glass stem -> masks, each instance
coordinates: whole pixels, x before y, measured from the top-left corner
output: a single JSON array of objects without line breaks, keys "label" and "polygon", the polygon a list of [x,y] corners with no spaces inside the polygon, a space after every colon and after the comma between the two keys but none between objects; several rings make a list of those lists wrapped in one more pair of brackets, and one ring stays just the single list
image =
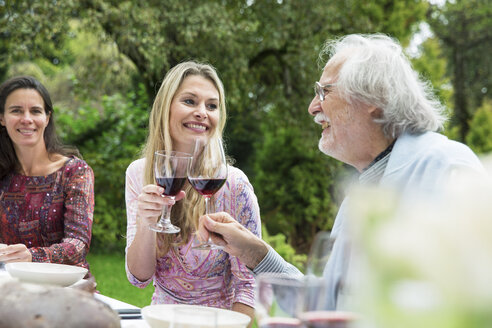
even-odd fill
[{"label": "glass stem", "polygon": [[[210,200],[210,196],[204,196],[205,200],[206,213],[207,217],[209,213],[210,215],[210,210],[209,206]],[[207,241],[208,244],[213,244],[210,234]]]},{"label": "glass stem", "polygon": [[205,214],[208,214],[206,215],[210,214],[209,203],[210,196],[204,196],[205,200],[205,204],[206,210]]},{"label": "glass stem", "polygon": [[[170,217],[172,205],[165,205],[163,208],[161,217],[158,223],[159,226],[168,226],[170,223],[171,225]],[[174,197],[170,197],[168,198],[174,199]]]}]

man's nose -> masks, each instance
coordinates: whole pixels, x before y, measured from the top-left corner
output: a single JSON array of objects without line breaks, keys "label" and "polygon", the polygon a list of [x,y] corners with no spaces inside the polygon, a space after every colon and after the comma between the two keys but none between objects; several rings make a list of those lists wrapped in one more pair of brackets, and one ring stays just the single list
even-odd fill
[{"label": "man's nose", "polygon": [[320,100],[318,96],[315,96],[312,100],[308,108],[308,111],[310,115],[314,116],[322,111],[321,104]]}]

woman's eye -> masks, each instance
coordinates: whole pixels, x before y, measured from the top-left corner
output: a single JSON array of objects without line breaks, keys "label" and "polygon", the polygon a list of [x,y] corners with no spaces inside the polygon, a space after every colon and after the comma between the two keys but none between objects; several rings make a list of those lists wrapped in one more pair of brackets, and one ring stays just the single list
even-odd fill
[{"label": "woman's eye", "polygon": [[185,99],[183,102],[186,104],[190,105],[194,105],[195,103],[193,99]]},{"label": "woman's eye", "polygon": [[218,107],[218,105],[216,104],[209,104],[208,106],[209,110],[213,110],[212,111],[217,109]]}]

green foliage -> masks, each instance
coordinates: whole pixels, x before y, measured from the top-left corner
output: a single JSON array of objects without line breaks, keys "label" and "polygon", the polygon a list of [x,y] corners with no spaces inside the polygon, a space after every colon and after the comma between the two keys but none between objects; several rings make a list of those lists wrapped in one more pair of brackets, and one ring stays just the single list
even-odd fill
[{"label": "green foliage", "polygon": [[336,7],[332,15],[326,16],[334,19],[335,22],[339,21],[344,28],[344,33],[369,33],[380,32],[389,34],[399,39],[402,44],[407,44],[419,21],[424,17],[427,6],[427,1],[401,0],[384,0],[372,1],[346,0],[344,1],[333,1]]},{"label": "green foliage", "polygon": [[429,38],[419,46],[421,55],[418,57],[411,60],[414,67],[426,80],[430,81],[436,93],[442,103],[449,104],[452,96],[451,83],[446,70],[447,62],[446,58],[443,54],[438,40],[435,38]]},{"label": "green foliage", "polygon": [[[336,211],[336,206],[333,201],[333,192],[330,188],[334,182],[334,171],[341,165],[333,160],[329,159],[318,150],[316,137],[312,136],[311,129],[306,130],[300,129],[298,125],[276,124],[274,119],[261,125],[265,137],[257,145],[256,159],[257,171],[254,184],[262,188],[256,188],[262,211],[262,219],[269,232],[285,234],[291,244],[301,251],[306,252],[314,235],[321,230],[331,230]],[[305,121],[305,126],[311,125],[313,131],[318,127],[312,122]],[[269,116],[275,116],[272,111]]]},{"label": "green foliage", "polygon": [[85,159],[95,172],[95,204],[92,248],[99,249],[108,249],[117,248],[121,250],[124,246],[124,238],[126,231],[126,217],[124,193],[125,177],[126,168],[136,157],[146,137],[148,117],[147,99],[143,86],[135,92],[131,92],[125,97],[118,95],[104,97],[102,103],[103,111],[99,113],[99,110],[89,106],[83,107],[75,114],[71,112],[63,112],[58,119],[59,125],[62,129],[61,133],[66,143],[77,146]]},{"label": "green foliage", "polygon": [[455,125],[452,125],[449,121],[447,122],[446,122],[443,134],[446,135],[449,139],[459,141],[460,139],[460,134],[459,127]]},{"label": "green foliage", "polygon": [[272,248],[276,250],[278,254],[282,256],[286,261],[292,264],[298,268],[302,272],[305,267],[307,259],[307,254],[297,254],[295,249],[287,242],[284,234],[280,233],[274,235],[270,235],[267,230],[266,226],[262,223],[262,239],[268,243]]},{"label": "green foliage", "polygon": [[44,57],[35,58],[31,61],[21,61],[11,64],[8,68],[6,76],[31,75],[39,79],[48,89],[54,103],[65,110],[76,111],[80,108],[91,106],[101,110],[100,101],[103,96],[118,93],[124,94],[133,89],[136,70],[132,62],[119,52],[115,43],[105,38],[102,30],[87,30],[85,24],[76,19],[71,19],[66,28],[70,31],[64,39],[63,52],[66,58],[70,58],[56,64]]},{"label": "green foliage", "polygon": [[[135,67],[131,61],[119,52],[116,44],[111,40],[104,39],[104,33],[101,29],[97,30],[87,30],[83,22],[74,19],[70,21],[71,36],[67,44],[67,48],[76,56],[70,68],[73,73],[69,82],[72,86],[74,93],[78,99],[93,99],[98,100],[104,95],[111,95],[117,93],[125,93],[132,89],[133,85],[133,78],[136,73]],[[93,102],[96,107],[98,102]]]},{"label": "green foliage", "polygon": [[64,42],[67,36],[67,20],[62,18],[68,16],[73,5],[73,1],[26,0],[21,1],[7,0],[0,2],[0,80],[5,80],[9,66],[20,61],[29,61],[41,57],[45,58],[56,65],[66,62],[70,62],[71,56],[63,51]]},{"label": "green foliage", "polygon": [[488,55],[492,50],[492,7],[488,1],[480,0],[458,0],[454,1],[448,1],[442,6],[432,5],[428,14],[428,21],[434,33],[440,41],[443,53],[447,58],[448,65],[447,70],[452,82],[454,90],[454,114],[452,118],[452,123],[460,128],[460,140],[464,141],[465,137],[468,132],[470,119],[492,88],[492,64]]},{"label": "green foliage", "polygon": [[470,130],[465,140],[472,150],[478,154],[484,154],[492,152],[492,100],[487,98],[484,101],[481,107],[478,108],[473,117],[470,123]]}]

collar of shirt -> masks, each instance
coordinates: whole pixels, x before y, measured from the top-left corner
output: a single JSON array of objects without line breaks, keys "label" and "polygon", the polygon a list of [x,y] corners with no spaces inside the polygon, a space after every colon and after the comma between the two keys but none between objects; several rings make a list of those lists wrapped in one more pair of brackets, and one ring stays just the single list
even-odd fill
[{"label": "collar of shirt", "polygon": [[395,143],[396,139],[384,150],[364,169],[359,177],[359,182],[362,184],[374,184],[378,183],[383,174],[389,159],[389,157]]}]

